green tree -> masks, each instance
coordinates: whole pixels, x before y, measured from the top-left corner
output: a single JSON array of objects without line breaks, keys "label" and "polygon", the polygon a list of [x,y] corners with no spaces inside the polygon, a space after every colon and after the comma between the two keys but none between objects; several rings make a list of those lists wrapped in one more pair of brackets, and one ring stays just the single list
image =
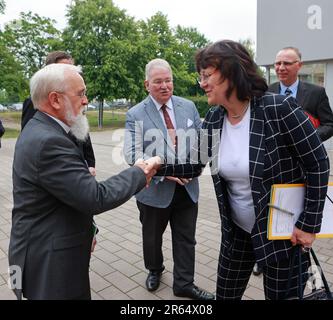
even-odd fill
[{"label": "green tree", "polygon": [[3,40],[0,36],[0,90],[1,94],[0,103],[9,103],[21,101],[28,95],[28,82],[25,78],[23,73],[23,69],[20,65],[16,60],[13,54],[8,50],[4,44]]},{"label": "green tree", "polygon": [[64,31],[63,37],[67,46],[74,56],[76,63],[82,65],[84,74],[88,89],[88,96],[90,99],[95,98],[100,102],[100,119],[99,123],[100,127],[102,123],[103,100],[107,99],[120,98],[129,98],[134,96],[137,91],[137,85],[131,75],[129,66],[135,62],[133,55],[135,51],[135,45],[137,37],[137,26],[133,18],[126,15],[125,11],[118,8],[109,0],[77,0],[72,2],[67,13],[68,21],[68,26]]},{"label": "green tree", "polygon": [[37,14],[34,14],[30,12],[26,13],[21,12],[20,19],[14,20],[7,24],[4,29],[3,35],[6,46],[16,57],[23,67],[28,78],[29,78],[39,69],[43,66],[45,57],[49,52],[58,49],[62,47],[61,36],[61,32],[54,27],[55,21],[49,18],[42,17]]},{"label": "green tree", "polygon": [[3,14],[5,10],[6,5],[4,0],[0,0],[0,14]]},{"label": "green tree", "polygon": [[195,55],[197,50],[207,45],[209,41],[204,35],[199,33],[197,29],[192,27],[186,28],[182,27],[178,25],[175,31],[175,36],[177,40],[178,46],[178,58],[183,62],[182,67],[179,71],[178,80],[181,91],[179,94],[189,96],[193,96],[201,94],[201,90],[196,82],[197,75],[196,71],[195,60]]}]

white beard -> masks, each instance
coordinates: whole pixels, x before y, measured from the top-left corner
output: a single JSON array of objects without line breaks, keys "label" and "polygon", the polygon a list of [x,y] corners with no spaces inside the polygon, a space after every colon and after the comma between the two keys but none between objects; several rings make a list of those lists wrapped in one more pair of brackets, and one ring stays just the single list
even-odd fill
[{"label": "white beard", "polygon": [[89,132],[89,124],[86,115],[82,114],[82,112],[84,109],[79,111],[81,112],[76,116],[74,116],[72,109],[72,107],[70,101],[65,101],[68,103],[65,103],[66,112],[65,116],[66,120],[70,125],[70,130],[73,135],[79,140],[81,141],[85,141]]}]

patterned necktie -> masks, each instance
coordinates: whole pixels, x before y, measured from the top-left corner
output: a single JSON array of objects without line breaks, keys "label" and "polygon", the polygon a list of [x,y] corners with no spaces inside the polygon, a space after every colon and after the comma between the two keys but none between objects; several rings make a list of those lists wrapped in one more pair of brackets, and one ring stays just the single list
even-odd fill
[{"label": "patterned necktie", "polygon": [[162,110],[165,122],[169,135],[174,146],[175,148],[177,144],[177,140],[176,131],[170,117],[168,112],[166,109],[167,106],[164,103],[161,108]]},{"label": "patterned necktie", "polygon": [[292,91],[288,88],[286,88],[285,93],[286,96],[288,96],[292,94]]}]

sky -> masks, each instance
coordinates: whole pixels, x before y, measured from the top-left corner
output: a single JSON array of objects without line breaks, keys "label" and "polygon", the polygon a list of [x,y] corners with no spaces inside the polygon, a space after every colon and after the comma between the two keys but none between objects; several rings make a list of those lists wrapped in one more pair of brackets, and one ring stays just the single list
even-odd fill
[{"label": "sky", "polygon": [[[256,12],[257,0],[114,0],[114,3],[121,9],[125,9],[129,15],[139,19],[147,19],[159,11],[167,15],[171,27],[177,26],[178,24],[184,27],[195,27],[201,33],[205,35],[208,40],[215,41],[223,39],[237,40],[250,38],[256,42]],[[63,29],[66,25],[66,6],[72,1],[68,0],[5,0],[6,4],[5,14],[0,16],[0,26],[2,27],[7,22],[19,17],[20,12],[28,12],[29,10],[42,16],[51,18],[57,21],[56,28]]]}]

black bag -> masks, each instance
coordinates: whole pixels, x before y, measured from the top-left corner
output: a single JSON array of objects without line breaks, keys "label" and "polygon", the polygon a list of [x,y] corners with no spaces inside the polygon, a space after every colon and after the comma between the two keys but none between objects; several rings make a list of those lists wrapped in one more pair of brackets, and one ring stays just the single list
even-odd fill
[{"label": "black bag", "polygon": [[[332,294],[328,285],[328,284],[318,260],[312,248],[310,250],[310,254],[316,265],[320,273],[321,279],[323,286],[318,289],[316,285],[312,288],[312,292],[304,295],[303,289],[302,274],[301,258],[302,250],[301,246],[295,246],[294,249],[292,258],[291,271],[295,264],[296,256],[298,256],[298,296],[289,297],[285,300],[333,300]],[[286,296],[288,296],[291,284],[292,272],[290,272],[288,279],[287,291]]]}]

